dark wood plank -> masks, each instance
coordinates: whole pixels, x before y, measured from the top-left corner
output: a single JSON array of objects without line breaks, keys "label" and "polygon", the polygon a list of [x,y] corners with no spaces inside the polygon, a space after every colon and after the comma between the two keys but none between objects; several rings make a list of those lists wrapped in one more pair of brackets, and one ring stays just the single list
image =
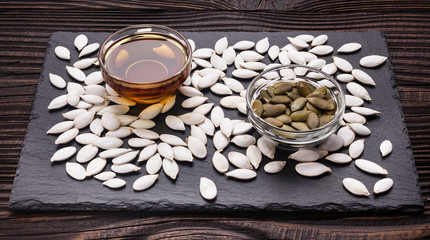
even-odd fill
[{"label": "dark wood plank", "polygon": [[[430,237],[430,129],[430,76],[428,59],[430,59],[430,16],[428,12],[430,6],[427,1],[258,1],[173,1],[79,1],[67,2],[41,1],[0,1],[0,132],[0,237],[25,239],[92,238],[109,238],[116,237],[129,238],[146,237],[151,239],[168,238],[211,238],[238,239],[261,238],[341,238],[410,239]],[[182,31],[285,31],[293,30],[314,31],[344,31],[381,30],[385,32],[413,150],[426,210],[422,213],[413,215],[383,214],[345,216],[334,214],[327,216],[313,213],[305,214],[270,215],[264,213],[253,216],[231,214],[219,215],[178,214],[166,215],[137,213],[83,212],[64,213],[60,212],[11,212],[6,208],[23,141],[45,51],[50,34],[55,31],[113,31],[136,23],[155,23],[167,25]]]}]

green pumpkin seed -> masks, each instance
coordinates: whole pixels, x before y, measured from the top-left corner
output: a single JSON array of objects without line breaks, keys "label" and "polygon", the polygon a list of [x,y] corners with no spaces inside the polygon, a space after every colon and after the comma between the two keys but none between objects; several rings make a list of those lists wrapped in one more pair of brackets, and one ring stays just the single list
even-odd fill
[{"label": "green pumpkin seed", "polygon": [[275,117],[284,113],[286,108],[287,107],[283,104],[276,104],[274,105],[270,105],[265,108],[263,112],[263,116],[268,117]]},{"label": "green pumpkin seed", "polygon": [[[294,92],[288,92],[287,94],[289,98],[293,100],[293,101],[301,97],[302,96],[298,93]],[[295,87],[294,89],[296,89]]]},{"label": "green pumpkin seed", "polygon": [[302,97],[296,99],[292,102],[290,107],[292,112],[295,112],[303,109],[305,106],[307,102],[306,98]]},{"label": "green pumpkin seed", "polygon": [[325,98],[327,94],[327,87],[325,86],[321,86],[323,87],[320,87],[316,89],[310,94],[306,97],[308,98],[311,97],[316,97]]},{"label": "green pumpkin seed", "polygon": [[302,111],[297,111],[292,113],[290,116],[292,120],[292,121],[297,122],[304,122],[306,121],[308,117],[311,112],[307,110],[300,110]]},{"label": "green pumpkin seed", "polygon": [[300,95],[304,97],[306,97],[314,91],[312,90],[311,89],[307,84],[304,83],[306,82],[298,82],[297,87]]},{"label": "green pumpkin seed", "polygon": [[283,124],[287,124],[291,123],[292,120],[290,116],[286,114],[284,114],[277,116],[276,119],[281,121]]},{"label": "green pumpkin seed", "polygon": [[313,112],[319,116],[323,115],[322,114],[322,112],[318,109],[313,106],[308,101],[306,104],[306,109],[312,112]]},{"label": "green pumpkin seed", "polygon": [[313,112],[310,112],[306,121],[307,126],[311,129],[313,129],[319,127],[319,125],[320,121],[318,116]]},{"label": "green pumpkin seed", "polygon": [[270,96],[270,97],[274,97],[276,95],[275,92],[275,88],[273,86],[269,86],[267,89],[267,91]]},{"label": "green pumpkin seed", "polygon": [[331,110],[335,109],[335,105],[327,100],[317,97],[311,97],[306,99],[315,107],[324,110]]},{"label": "green pumpkin seed", "polygon": [[292,121],[291,126],[294,128],[300,131],[303,131],[310,130],[307,125],[306,123],[302,122],[293,122]]},{"label": "green pumpkin seed", "polygon": [[275,87],[274,93],[278,95],[281,94],[285,94],[287,92],[291,91],[292,87],[293,89],[293,84],[288,82],[283,82],[285,83],[281,83],[277,86],[275,86],[276,84],[274,85]]},{"label": "green pumpkin seed", "polygon": [[282,128],[283,129],[291,131],[296,131],[296,129],[288,125],[283,125]]},{"label": "green pumpkin seed", "polygon": [[332,115],[327,115],[326,114],[322,115],[319,119],[320,123],[319,125],[320,127],[325,125],[334,119],[334,116]]},{"label": "green pumpkin seed", "polygon": [[286,95],[277,95],[273,96],[270,100],[270,103],[275,104],[287,104],[291,102],[291,99]]},{"label": "green pumpkin seed", "polygon": [[260,93],[261,100],[266,103],[269,102],[269,101],[271,97],[268,92],[267,90],[261,90]]},{"label": "green pumpkin seed", "polygon": [[282,127],[283,125],[282,121],[279,120],[275,118],[270,117],[263,119],[270,124],[271,124],[277,127]]},{"label": "green pumpkin seed", "polygon": [[257,100],[254,101],[252,107],[252,108],[256,113],[259,116],[261,116],[263,112],[263,105],[261,101],[257,99]]}]

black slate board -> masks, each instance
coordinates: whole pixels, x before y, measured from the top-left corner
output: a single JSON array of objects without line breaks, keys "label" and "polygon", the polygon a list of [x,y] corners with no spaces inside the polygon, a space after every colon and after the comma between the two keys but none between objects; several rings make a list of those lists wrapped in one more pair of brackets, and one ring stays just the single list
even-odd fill
[{"label": "black slate board", "polygon": [[[55,123],[63,121],[60,113],[73,108],[66,107],[60,110],[48,111],[47,106],[53,98],[67,91],[54,88],[49,82],[48,73],[60,74],[65,80],[72,81],[65,71],[65,65],[70,65],[78,59],[77,52],[73,46],[73,39],[80,33],[62,32],[54,32],[50,38],[30,121],[13,187],[9,205],[11,209],[28,210],[120,210],[173,211],[313,211],[353,212],[362,211],[399,211],[408,212],[422,210],[423,206],[414,160],[391,65],[389,60],[377,69],[365,69],[377,82],[377,88],[367,88],[374,101],[365,105],[381,111],[381,116],[369,119],[366,125],[373,131],[371,136],[366,138],[365,149],[362,157],[374,161],[387,169],[395,183],[393,188],[387,193],[379,196],[372,195],[366,198],[357,197],[347,192],[342,185],[342,178],[353,177],[360,180],[371,190],[374,184],[380,177],[367,174],[357,169],[353,163],[342,165],[322,161],[332,169],[333,173],[316,178],[306,178],[296,174],[294,168],[297,162],[289,161],[281,173],[271,175],[264,173],[260,166],[257,178],[251,181],[240,181],[227,178],[215,171],[211,164],[211,159],[214,149],[210,137],[208,144],[208,157],[203,160],[197,159],[191,164],[180,163],[180,172],[177,181],[170,181],[162,171],[157,183],[151,188],[142,192],[134,192],[131,186],[133,181],[145,173],[143,169],[139,173],[120,176],[128,182],[124,189],[114,190],[102,186],[101,182],[91,178],[81,182],[72,179],[66,174],[64,163],[51,164],[49,160],[53,153],[61,147],[54,144],[56,136],[44,134]],[[346,42],[358,42],[363,45],[362,50],[353,54],[339,54],[351,62],[355,68],[360,68],[358,62],[361,57],[371,54],[390,56],[382,32],[371,31],[367,32],[332,32],[326,33],[329,37],[328,44],[336,49]],[[297,36],[300,32],[184,32],[186,36],[196,41],[197,48],[214,46],[215,40],[227,35],[230,45],[240,40],[259,40],[268,35],[271,45],[276,44],[281,47],[288,43],[287,36]],[[199,193],[199,179],[203,176],[210,178],[218,185],[218,197],[210,202],[204,200]],[[59,60],[54,54],[54,48],[58,45],[66,46],[73,54],[70,62]],[[379,153],[379,144],[385,139],[391,139],[395,150],[383,160]],[[86,32],[90,43],[97,42],[101,43],[109,34]],[[154,119],[157,123],[155,130],[161,133],[172,132],[164,125],[164,115]],[[168,113],[176,115],[185,111],[179,106],[184,97],[178,94],[176,107]],[[227,116],[233,119],[246,119],[244,115],[232,110],[225,110]],[[275,159],[284,160],[290,152],[278,149]],[[205,95],[218,105],[219,97],[214,95],[209,91],[205,91]],[[244,153],[245,149],[237,149],[232,144],[224,151],[225,155],[233,149]],[[184,139],[190,133],[188,128],[185,133],[174,133]],[[132,110],[137,114],[142,106]],[[91,67],[86,73],[97,70]],[[269,160],[264,158],[261,167]],[[267,56],[263,61],[270,62]],[[333,61],[327,56],[328,63]],[[89,132],[88,128],[80,132]],[[231,69],[226,73],[231,76]],[[250,81],[243,81],[246,86]],[[315,36],[321,33],[313,32]]]}]

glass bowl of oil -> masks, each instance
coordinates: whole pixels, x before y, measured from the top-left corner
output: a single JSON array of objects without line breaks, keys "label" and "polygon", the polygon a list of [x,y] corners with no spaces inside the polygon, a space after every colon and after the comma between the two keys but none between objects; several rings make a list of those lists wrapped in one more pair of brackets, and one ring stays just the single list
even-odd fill
[{"label": "glass bowl of oil", "polygon": [[143,25],[135,25],[119,30],[107,38],[102,45],[99,52],[98,57],[102,74],[106,83],[122,96],[139,103],[149,104],[158,102],[167,97],[173,95],[190,74],[191,68],[192,51],[188,41],[182,34],[175,30],[161,25]]}]

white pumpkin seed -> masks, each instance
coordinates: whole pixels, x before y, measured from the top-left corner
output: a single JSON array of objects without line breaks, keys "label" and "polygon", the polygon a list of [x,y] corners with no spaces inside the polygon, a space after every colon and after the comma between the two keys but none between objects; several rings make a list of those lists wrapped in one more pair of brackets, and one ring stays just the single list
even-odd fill
[{"label": "white pumpkin seed", "polygon": [[355,96],[346,94],[345,97],[345,105],[348,107],[358,107],[363,105],[364,103],[363,99],[360,98]]},{"label": "white pumpkin seed", "polygon": [[328,36],[324,34],[323,34],[321,35],[320,35],[314,38],[311,43],[311,46],[315,46],[322,45],[326,43],[328,39]]},{"label": "white pumpkin seed", "polygon": [[391,153],[393,149],[393,148],[392,144],[390,140],[384,140],[380,145],[380,150],[382,157],[384,157]]},{"label": "white pumpkin seed", "polygon": [[197,58],[193,58],[193,62],[194,62],[199,66],[203,68],[212,68],[212,64],[208,61],[204,59]]},{"label": "white pumpkin seed", "polygon": [[[258,75],[259,74],[255,71],[247,69],[235,69],[234,71],[233,69],[232,75],[237,78],[244,79],[249,79],[254,77]],[[241,63],[239,64],[244,64],[242,63]]]},{"label": "white pumpkin seed", "polygon": [[71,106],[77,106],[80,101],[80,97],[79,93],[75,90],[72,90],[68,92],[67,97],[67,103]]},{"label": "white pumpkin seed", "polygon": [[128,140],[128,145],[131,147],[139,148],[141,147],[145,147],[153,144],[156,143],[152,140],[140,138],[132,138]]},{"label": "white pumpkin seed", "polygon": [[104,108],[97,113],[97,115],[102,115],[107,112],[110,112],[115,114],[118,115],[126,114],[129,111],[130,107],[125,105],[111,105]]},{"label": "white pumpkin seed", "polygon": [[351,107],[351,110],[361,115],[365,116],[369,116],[380,115],[380,112],[376,110],[370,108],[364,107]]},{"label": "white pumpkin seed", "polygon": [[351,53],[357,51],[361,49],[361,44],[353,42],[349,43],[347,43],[341,46],[337,51],[337,52],[346,53]]},{"label": "white pumpkin seed", "polygon": [[61,95],[53,99],[52,100],[49,104],[48,107],[49,110],[54,109],[58,109],[63,107],[67,105],[67,94],[63,94],[65,95]]},{"label": "white pumpkin seed", "polygon": [[301,149],[288,156],[288,159],[292,159],[301,162],[310,162],[317,161],[320,157],[319,153],[313,150],[307,149]]},{"label": "white pumpkin seed", "polygon": [[176,162],[177,161],[175,161],[171,159],[164,158],[162,161],[162,167],[165,174],[169,177],[174,180],[176,179],[179,172],[179,168]]},{"label": "white pumpkin seed", "polygon": [[191,136],[190,135],[187,139],[187,146],[194,156],[198,158],[205,158],[207,154],[207,150],[205,145],[202,141],[195,137]]},{"label": "white pumpkin seed", "polygon": [[146,167],[146,172],[149,174],[157,174],[160,170],[162,166],[162,161],[161,157],[157,152],[155,155],[148,159],[148,160],[145,167]]},{"label": "white pumpkin seed", "polygon": [[255,43],[251,41],[245,40],[243,40],[238,42],[233,45],[233,48],[237,50],[245,50],[253,48],[255,45]]},{"label": "white pumpkin seed", "polygon": [[215,44],[214,49],[216,53],[216,54],[220,55],[227,49],[228,45],[228,41],[227,37],[222,37],[224,38],[220,38]]},{"label": "white pumpkin seed", "polygon": [[234,61],[234,67],[235,65],[236,69],[240,69],[242,68],[241,66],[244,62],[244,61],[241,55],[239,54],[237,54]]},{"label": "white pumpkin seed", "polygon": [[215,127],[211,120],[207,118],[205,118],[203,122],[197,125],[200,128],[204,131],[206,135],[211,136],[213,136],[215,131]]},{"label": "white pumpkin seed", "polygon": [[366,56],[360,59],[360,65],[364,67],[371,68],[376,67],[384,63],[387,58],[388,57],[377,55],[368,55],[370,56]]},{"label": "white pumpkin seed", "polygon": [[327,55],[333,52],[333,47],[328,45],[318,45],[309,50],[309,52],[319,56],[322,56]]},{"label": "white pumpkin seed", "polygon": [[256,62],[262,60],[264,57],[260,54],[254,51],[248,50],[244,51],[243,50],[240,54],[242,58],[245,62]]},{"label": "white pumpkin seed", "polygon": [[125,186],[126,185],[126,181],[122,180],[124,179],[117,178],[114,178],[107,180],[103,182],[103,185],[113,189],[117,189]]},{"label": "white pumpkin seed", "polygon": [[307,65],[307,66],[312,67],[319,69],[320,69],[326,65],[326,61],[323,59],[317,59],[310,61]]},{"label": "white pumpkin seed", "polygon": [[96,158],[92,160],[88,163],[86,170],[87,176],[87,177],[95,175],[101,172],[105,167],[107,163],[108,162],[104,159],[100,158]]},{"label": "white pumpkin seed", "polygon": [[86,46],[88,42],[88,38],[83,34],[79,34],[74,40],[74,45],[78,50],[79,51],[80,51]]},{"label": "white pumpkin seed", "polygon": [[116,173],[115,173],[111,171],[104,171],[106,172],[102,172],[96,175],[94,175],[94,178],[100,181],[106,181],[110,179],[112,179],[116,177]]},{"label": "white pumpkin seed", "polygon": [[211,55],[215,53],[216,52],[212,49],[208,48],[199,48],[201,49],[196,49],[193,53],[193,58],[198,58],[205,59],[210,58]]},{"label": "white pumpkin seed", "polygon": [[203,122],[206,116],[198,113],[189,112],[189,113],[182,114],[178,116],[183,122],[184,124],[191,125],[195,125],[199,124]]},{"label": "white pumpkin seed", "polygon": [[234,125],[232,134],[235,135],[239,135],[244,134],[250,131],[253,127],[251,123],[247,122],[242,122]]},{"label": "white pumpkin seed", "polygon": [[58,46],[56,47],[55,47],[54,51],[57,57],[64,60],[70,60],[70,52],[66,47],[62,46]]},{"label": "white pumpkin seed", "polygon": [[173,154],[173,159],[177,161],[180,161],[193,162],[193,157],[192,153],[188,148],[181,146],[176,146],[172,148]]},{"label": "white pumpkin seed", "polygon": [[70,129],[74,126],[74,121],[63,121],[56,124],[49,129],[47,130],[47,134],[53,134],[62,133]]},{"label": "white pumpkin seed", "polygon": [[95,134],[95,135],[100,136],[104,129],[103,125],[102,124],[101,119],[97,118],[93,120],[90,124],[90,131]]},{"label": "white pumpkin seed", "polygon": [[101,71],[97,71],[90,73],[85,79],[84,81],[85,85],[94,85],[102,83],[104,81],[102,76]]},{"label": "white pumpkin seed", "polygon": [[296,172],[303,176],[310,177],[314,177],[319,176],[327,172],[331,173],[332,171],[330,168],[320,163],[316,162],[303,162],[305,163],[300,163],[295,166],[295,168]]},{"label": "white pumpkin seed", "polygon": [[205,132],[204,131],[204,130],[197,126],[193,125],[191,125],[191,130],[190,135],[197,138],[202,141],[206,146],[207,143],[207,137]]},{"label": "white pumpkin seed", "polygon": [[239,93],[243,91],[244,89],[244,88],[243,84],[239,81],[235,79],[231,78],[223,78],[223,80],[226,86],[230,88],[233,92]]},{"label": "white pumpkin seed", "polygon": [[119,174],[125,174],[134,172],[138,172],[141,168],[135,165],[130,163],[125,163],[127,164],[117,165],[112,165],[111,168],[112,171]]},{"label": "white pumpkin seed", "polygon": [[298,52],[303,56],[306,62],[307,63],[317,59],[319,58],[314,54],[309,52],[302,51]]},{"label": "white pumpkin seed", "polygon": [[355,165],[360,169],[368,173],[375,174],[379,174],[384,175],[388,174],[388,171],[377,164],[371,161],[364,159],[356,159],[355,161]]},{"label": "white pumpkin seed", "polygon": [[59,135],[55,141],[55,144],[62,144],[67,143],[71,141],[79,134],[79,130],[77,128],[73,128],[66,131]]},{"label": "white pumpkin seed", "polygon": [[363,136],[367,136],[371,134],[371,130],[369,128],[362,124],[358,123],[351,123],[346,125],[351,128],[352,131],[358,135]]},{"label": "white pumpkin seed", "polygon": [[213,137],[213,144],[217,151],[222,152],[228,145],[230,141],[231,140],[220,131],[216,131]]},{"label": "white pumpkin seed", "polygon": [[160,155],[164,158],[166,158],[172,160],[173,160],[173,151],[171,146],[165,142],[162,142],[158,144],[157,150]]},{"label": "white pumpkin seed", "polygon": [[85,93],[83,94],[88,95],[95,95],[103,97],[105,97],[107,94],[104,87],[100,85],[90,85],[88,86],[84,86]]},{"label": "white pumpkin seed", "polygon": [[275,174],[276,173],[280,173],[278,172],[282,171],[286,164],[286,161],[270,161],[272,162],[268,162],[264,167],[264,171],[267,173]]},{"label": "white pumpkin seed", "polygon": [[168,115],[167,117],[166,115],[165,121],[166,125],[170,128],[174,130],[183,131],[186,129],[183,121],[178,117],[172,115]]},{"label": "white pumpkin seed", "polygon": [[222,54],[222,58],[227,65],[230,65],[234,63],[236,57],[236,53],[233,47],[228,47]]},{"label": "white pumpkin seed", "polygon": [[258,53],[263,54],[267,52],[269,48],[270,45],[268,37],[266,37],[260,40],[256,43],[255,48]]},{"label": "white pumpkin seed", "polygon": [[250,180],[256,177],[257,175],[257,174],[254,170],[248,169],[236,169],[225,173],[226,176],[242,180]]},{"label": "white pumpkin seed", "polygon": [[131,162],[133,160],[134,160],[139,152],[138,149],[137,151],[133,151],[129,152],[126,153],[116,157],[112,159],[112,163],[116,165],[119,165]]},{"label": "white pumpkin seed", "polygon": [[291,50],[293,51],[288,51],[287,54],[288,58],[292,61],[291,62],[302,65],[306,65],[306,61],[302,54],[301,55],[298,51],[294,50]]},{"label": "white pumpkin seed", "polygon": [[74,120],[77,116],[83,112],[85,112],[88,110],[84,109],[76,109],[63,113],[62,114],[63,117],[70,120]]},{"label": "white pumpkin seed", "polygon": [[273,61],[279,56],[280,52],[280,50],[278,46],[276,45],[274,45],[270,47],[268,51],[268,55],[271,60]]},{"label": "white pumpkin seed", "polygon": [[336,151],[343,147],[344,142],[342,137],[339,136],[335,134],[331,134],[329,137],[320,144],[318,146],[319,149],[328,150],[326,151],[332,152]]},{"label": "white pumpkin seed", "polygon": [[371,101],[372,100],[367,90],[359,84],[358,84],[354,82],[348,82],[346,86],[347,90],[353,95],[367,101]]},{"label": "white pumpkin seed", "polygon": [[220,104],[221,106],[227,108],[233,109],[237,109],[237,105],[240,103],[241,103],[245,102],[245,98],[238,96],[227,96],[222,98],[221,97]]},{"label": "white pumpkin seed", "polygon": [[246,155],[248,158],[251,164],[254,168],[254,169],[258,169],[262,159],[262,154],[258,147],[256,145],[252,145],[248,147],[246,151]]},{"label": "white pumpkin seed", "polygon": [[81,164],[72,162],[67,162],[66,165],[66,173],[71,177],[77,180],[84,180],[86,177],[86,171],[84,167]]},{"label": "white pumpkin seed", "polygon": [[354,123],[365,124],[366,122],[366,118],[363,116],[354,112],[348,112],[343,115],[343,119],[347,122],[350,123]]},{"label": "white pumpkin seed", "polygon": [[343,138],[343,146],[346,147],[350,145],[354,140],[355,138],[355,133],[347,126],[343,126],[345,127],[342,127],[338,130],[337,135],[338,136],[342,138]]},{"label": "white pumpkin seed", "polygon": [[73,64],[73,67],[80,69],[85,69],[93,65],[96,60],[97,62],[97,58],[85,58],[87,59],[82,59],[78,61]]},{"label": "white pumpkin seed", "polygon": [[161,113],[165,113],[172,109],[174,107],[176,100],[176,95],[171,95],[173,96],[170,96],[162,100],[160,103],[163,104],[163,109],[162,107]]},{"label": "white pumpkin seed", "polygon": [[75,106],[73,107],[77,108],[88,109],[92,107],[93,105],[84,101],[79,101],[79,103]]},{"label": "white pumpkin seed", "polygon": [[80,82],[84,82],[86,77],[85,73],[83,71],[79,69],[74,67],[66,66],[66,69],[69,75],[76,80]]},{"label": "white pumpkin seed", "polygon": [[49,79],[52,85],[60,89],[62,89],[66,87],[66,83],[64,79],[60,76],[55,74],[49,73]]},{"label": "white pumpkin seed", "polygon": [[363,152],[364,150],[364,143],[365,139],[361,139],[354,141],[349,147],[349,155],[354,159],[358,158]]},{"label": "white pumpkin seed", "polygon": [[107,84],[105,85],[106,91],[108,94],[108,95],[113,96],[119,96],[119,94],[111,87]]},{"label": "white pumpkin seed", "polygon": [[387,191],[392,188],[394,182],[393,181],[391,178],[383,178],[375,183],[374,186],[373,190],[375,194],[383,193]]},{"label": "white pumpkin seed", "polygon": [[79,58],[80,58],[87,55],[91,54],[99,49],[100,45],[99,43],[93,43],[91,44],[90,44],[86,46],[80,51]]},{"label": "white pumpkin seed", "polygon": [[133,133],[137,135],[138,137],[147,139],[154,140],[159,138],[159,134],[156,132],[151,130],[145,129],[132,129]]},{"label": "white pumpkin seed", "polygon": [[124,97],[116,96],[107,96],[107,100],[108,99],[113,102],[120,105],[135,106],[136,104],[137,103],[133,101],[125,98]]},{"label": "white pumpkin seed", "polygon": [[238,152],[233,151],[228,153],[228,158],[229,162],[235,166],[235,167],[243,169],[252,169],[252,166],[247,156],[246,155],[239,152]]},{"label": "white pumpkin seed", "polygon": [[140,177],[134,181],[133,185],[133,189],[136,191],[142,191],[147,189],[151,187],[155,182],[158,178],[159,175],[157,174],[153,175],[147,175]]},{"label": "white pumpkin seed", "polygon": [[228,171],[229,167],[229,163],[227,159],[224,155],[217,151],[215,151],[212,157],[212,163],[214,167],[217,171],[221,173],[225,173]]},{"label": "white pumpkin seed", "polygon": [[210,58],[210,63],[213,67],[213,68],[221,70],[221,71],[225,71],[227,68],[227,63],[219,56],[215,54],[213,54]]},{"label": "white pumpkin seed", "polygon": [[139,118],[144,119],[149,119],[149,120],[154,118],[160,114],[163,107],[163,104],[159,103],[157,103],[149,106],[140,112],[139,117]]},{"label": "white pumpkin seed", "polygon": [[365,185],[361,182],[353,178],[344,178],[343,181],[343,186],[351,193],[355,195],[362,196],[369,196],[370,194]]},{"label": "white pumpkin seed", "polygon": [[346,83],[353,81],[355,79],[353,75],[345,73],[343,74],[341,74],[337,75],[336,79],[341,82]]},{"label": "white pumpkin seed", "polygon": [[252,135],[246,134],[240,134],[242,135],[237,135],[232,138],[231,141],[232,142],[236,145],[240,147],[246,148],[250,146],[255,144],[256,143],[256,139]]},{"label": "white pumpkin seed", "polygon": [[158,145],[155,143],[150,145],[149,145],[143,148],[140,153],[137,161],[140,162],[145,161],[149,159],[156,154],[158,149]]},{"label": "white pumpkin seed", "polygon": [[121,125],[119,120],[117,116],[113,113],[109,112],[105,112],[101,118],[101,122],[104,128],[111,131],[117,130]]},{"label": "white pumpkin seed", "polygon": [[207,104],[203,104],[197,107],[193,110],[194,113],[198,113],[204,115],[208,114],[212,109],[212,108],[214,105],[214,103],[205,103]]},{"label": "white pumpkin seed", "polygon": [[100,138],[100,137],[94,134],[90,133],[84,133],[77,135],[75,139],[76,141],[77,142],[84,145],[91,144],[96,140]]},{"label": "white pumpkin seed", "polygon": [[191,47],[193,53],[196,49],[195,48],[195,42],[191,39],[187,39],[187,40],[189,43]]},{"label": "white pumpkin seed", "polygon": [[372,77],[371,77],[365,72],[359,69],[353,69],[351,72],[351,73],[355,79],[361,83],[372,86],[374,86],[376,85],[375,82]]},{"label": "white pumpkin seed", "polygon": [[260,137],[257,141],[257,146],[263,155],[271,159],[273,159],[275,155],[276,149],[276,147],[273,142],[269,139],[265,137]]},{"label": "white pumpkin seed", "polygon": [[313,41],[314,38],[316,38],[312,35],[308,34],[301,34],[297,36],[294,38],[300,39],[308,43]]},{"label": "white pumpkin seed", "polygon": [[283,65],[287,65],[291,64],[291,61],[289,57],[288,56],[288,51],[281,51],[279,54],[278,58],[279,62]]},{"label": "white pumpkin seed", "polygon": [[160,140],[170,145],[175,146],[186,146],[187,144],[179,137],[175,135],[169,134],[161,134],[160,136]]},{"label": "white pumpkin seed", "polygon": [[325,65],[321,68],[321,72],[322,71],[329,75],[334,75],[332,74],[336,73],[337,69],[337,67],[334,63],[330,63]]},{"label": "white pumpkin seed", "polygon": [[122,146],[123,142],[121,139],[114,137],[103,137],[96,139],[93,144],[98,147],[104,149],[110,149],[117,148],[121,146]]},{"label": "white pumpkin seed", "polygon": [[200,179],[199,190],[202,197],[207,200],[213,200],[217,195],[217,190],[216,186],[214,182],[208,178],[204,177],[201,177]]},{"label": "white pumpkin seed", "polygon": [[92,144],[87,144],[78,151],[76,158],[77,162],[81,163],[85,163],[89,161],[95,157],[96,156],[99,149],[95,146]]},{"label": "white pumpkin seed", "polygon": [[137,128],[148,129],[153,128],[155,126],[155,122],[151,120],[147,119],[138,119],[130,124],[129,126],[133,128]]},{"label": "white pumpkin seed", "polygon": [[200,96],[196,96],[187,99],[182,102],[182,107],[185,108],[194,108],[201,105],[209,99],[206,97]]},{"label": "white pumpkin seed", "polygon": [[184,95],[188,97],[201,96],[203,96],[203,93],[199,90],[193,87],[187,86],[181,86],[179,89],[180,92]]},{"label": "white pumpkin seed", "polygon": [[93,112],[83,112],[74,119],[74,127],[78,129],[81,129],[87,126],[93,121],[95,113]]},{"label": "white pumpkin seed", "polygon": [[294,69],[294,73],[298,76],[303,76],[307,73],[308,69],[304,67],[295,67]]},{"label": "white pumpkin seed", "polygon": [[109,149],[101,152],[99,155],[99,157],[107,159],[108,158],[114,158],[120,156],[124,154],[132,151],[132,149],[128,148],[112,148],[114,149]]},{"label": "white pumpkin seed", "polygon": [[336,66],[338,68],[344,72],[351,72],[353,69],[352,65],[346,60],[340,57],[334,56],[333,57],[333,62]]},{"label": "white pumpkin seed", "polygon": [[233,93],[230,88],[223,84],[219,83],[216,83],[210,87],[210,90],[214,93],[220,95],[231,95]]},{"label": "white pumpkin seed", "polygon": [[198,71],[197,74],[198,75],[202,77],[203,77],[210,74],[218,74],[220,78],[221,78],[225,77],[225,73],[222,71],[218,69],[212,68],[205,68],[203,69]]},{"label": "white pumpkin seed", "polygon": [[333,153],[333,154],[326,156],[326,158],[325,159],[330,161],[336,163],[342,164],[351,162],[352,160],[352,159],[349,155],[342,153]]},{"label": "white pumpkin seed", "polygon": [[77,91],[80,94],[78,95],[82,95],[86,92],[85,91],[82,85],[78,83],[74,82],[68,82],[67,85],[67,92],[69,92],[73,90]]},{"label": "white pumpkin seed", "polygon": [[69,158],[75,154],[77,150],[76,147],[70,146],[69,147],[65,147],[58,150],[54,153],[50,160],[52,162],[57,161],[61,161],[65,160]]},{"label": "white pumpkin seed", "polygon": [[304,41],[302,39],[298,38],[287,37],[287,38],[293,46],[299,49],[307,48],[310,45],[308,44]]}]

